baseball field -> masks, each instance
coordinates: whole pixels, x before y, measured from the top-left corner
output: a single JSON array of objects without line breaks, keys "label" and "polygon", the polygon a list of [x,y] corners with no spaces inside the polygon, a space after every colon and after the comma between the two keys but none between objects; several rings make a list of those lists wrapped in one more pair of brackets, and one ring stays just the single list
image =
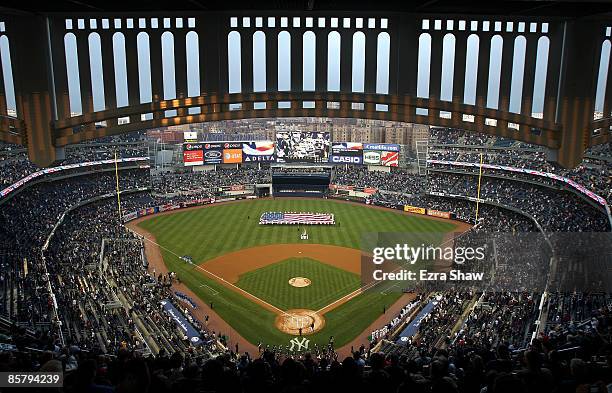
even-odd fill
[{"label": "baseball field", "polygon": [[[389,283],[381,284],[366,290],[362,289],[360,248],[363,234],[383,232],[438,233],[442,242],[445,234],[462,230],[456,222],[409,214],[403,212],[332,200],[314,199],[264,199],[225,203],[153,216],[138,220],[136,230],[149,235],[159,249],[168,270],[176,272],[183,284],[249,343],[288,346],[293,338],[301,334],[309,340],[310,346],[327,344],[330,336],[334,336],[336,348],[349,343],[361,334],[402,296],[402,291]],[[335,213],[336,225],[296,226],[290,225],[259,225],[259,216],[267,211]],[[308,235],[308,240],[300,239],[305,230]],[[190,257],[193,263],[184,261],[185,256]]]}]

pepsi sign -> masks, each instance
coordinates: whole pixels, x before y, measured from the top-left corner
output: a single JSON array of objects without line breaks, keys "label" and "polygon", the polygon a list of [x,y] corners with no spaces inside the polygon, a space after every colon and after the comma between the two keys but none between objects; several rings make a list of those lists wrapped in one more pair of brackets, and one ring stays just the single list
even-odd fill
[{"label": "pepsi sign", "polygon": [[241,142],[227,142],[223,144],[223,148],[226,149],[242,149],[243,147],[243,143]]}]

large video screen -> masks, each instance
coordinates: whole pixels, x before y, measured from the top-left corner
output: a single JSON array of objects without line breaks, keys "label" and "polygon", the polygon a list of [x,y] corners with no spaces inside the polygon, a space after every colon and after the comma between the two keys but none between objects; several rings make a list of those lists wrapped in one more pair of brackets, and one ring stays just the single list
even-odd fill
[{"label": "large video screen", "polygon": [[330,150],[330,132],[312,132],[290,131],[282,131],[276,133],[276,152],[277,162],[284,163],[298,162],[319,163],[325,163],[329,162]]}]

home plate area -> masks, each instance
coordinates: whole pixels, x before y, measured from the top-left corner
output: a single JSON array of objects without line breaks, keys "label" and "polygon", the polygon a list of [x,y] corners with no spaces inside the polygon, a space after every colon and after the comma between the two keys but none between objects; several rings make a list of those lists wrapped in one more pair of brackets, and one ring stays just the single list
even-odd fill
[{"label": "home plate area", "polygon": [[288,310],[285,313],[277,315],[275,322],[275,326],[282,332],[293,335],[307,335],[315,333],[323,328],[325,324],[325,319],[319,314],[312,310],[304,309],[294,309]]}]

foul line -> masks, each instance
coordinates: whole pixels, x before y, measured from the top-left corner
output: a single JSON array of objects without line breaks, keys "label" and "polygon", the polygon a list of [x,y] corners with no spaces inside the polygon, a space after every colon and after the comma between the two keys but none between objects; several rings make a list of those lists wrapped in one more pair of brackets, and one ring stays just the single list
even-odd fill
[{"label": "foul line", "polygon": [[[372,283],[368,284],[345,296],[316,311],[316,313],[321,313],[324,309],[326,313],[330,311],[336,307],[329,308],[339,302],[345,299],[348,301],[367,290],[373,288],[377,285],[387,281],[380,280],[378,281],[373,281]],[[442,246],[461,237],[473,229],[471,228],[461,233],[457,236],[451,238],[439,244],[439,246]],[[393,273],[403,268],[401,266],[390,272]]]},{"label": "foul line", "polygon": [[[282,310],[275,306],[268,303],[254,295],[233,284],[221,277],[207,270],[196,264],[184,262],[190,265],[215,278],[216,280],[228,285],[233,289],[244,294],[248,297],[250,297],[256,300],[267,307],[282,315],[291,315]],[[139,235],[145,240],[170,253],[178,258],[183,261],[184,261],[178,254],[143,235],[131,229],[126,226],[127,229]]]},{"label": "foul line", "polygon": [[[251,298],[272,309],[281,315],[291,316],[292,315],[281,309],[275,306],[270,304],[254,295],[227,281],[223,278],[203,268],[199,265],[191,263],[191,265],[227,285]],[[333,306],[340,302],[345,302],[349,301],[360,294],[386,281],[381,280],[379,281],[375,281],[360,288],[338,299],[314,312],[323,315],[323,311],[328,312],[335,308]],[[184,261],[178,254],[141,234],[124,225],[125,228],[141,237],[145,240],[167,251],[181,260]],[[450,238],[439,245],[442,246],[461,237],[472,230],[471,228],[461,233],[458,236]],[[391,274],[401,269],[401,266],[391,272]]]},{"label": "foul line", "polygon": [[202,284],[198,286],[201,287],[199,288],[205,287],[211,292],[214,297],[220,293],[214,289],[206,284]]}]

